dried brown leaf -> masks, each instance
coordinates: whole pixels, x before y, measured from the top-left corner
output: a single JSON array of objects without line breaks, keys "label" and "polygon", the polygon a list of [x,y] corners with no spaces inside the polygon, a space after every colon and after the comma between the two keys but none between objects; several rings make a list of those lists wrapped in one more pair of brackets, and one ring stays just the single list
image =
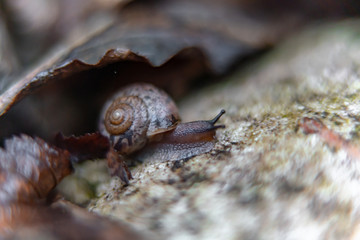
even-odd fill
[{"label": "dried brown leaf", "polygon": [[[45,199],[53,188],[66,176],[70,174],[72,170],[72,166],[70,160],[70,154],[67,150],[63,150],[50,145],[38,138],[33,138],[23,135],[5,141],[5,148],[0,150],[0,238],[19,239],[37,239],[41,238],[62,239],[141,239],[129,227],[118,224],[104,218],[89,213],[84,209],[71,205],[58,203],[51,207],[47,206]],[[88,147],[94,145],[96,139],[99,144],[103,140],[99,135],[95,134],[89,135],[85,138],[90,144],[83,145]],[[70,138],[70,142],[74,142],[76,138]]]},{"label": "dried brown leaf", "polygon": [[6,205],[0,205],[0,235],[1,239],[46,239],[67,240],[78,239],[76,240],[89,239],[99,240],[102,239],[108,240],[117,239],[132,239],[136,240],[142,238],[127,226],[90,213],[83,209],[68,203],[60,202],[51,207],[40,205],[12,204]]},{"label": "dried brown leaf", "polygon": [[[0,96],[0,115],[6,113],[13,104],[40,87],[58,82],[58,86],[42,91],[47,95],[56,95],[53,91],[65,87],[73,96],[79,88],[86,85],[88,102],[93,102],[90,97],[100,97],[127,83],[134,81],[152,82],[166,89],[174,95],[183,94],[189,86],[188,81],[207,72],[211,69],[219,73],[223,73],[239,58],[247,55],[267,44],[254,44],[240,36],[246,36],[250,34],[243,34],[244,25],[240,26],[242,18],[232,5],[220,4],[211,1],[211,5],[200,2],[188,2],[184,5],[172,1],[168,2],[162,2],[141,3],[130,6],[121,11],[119,19],[113,26],[79,46],[69,51],[63,57],[52,59],[37,68],[10,88]],[[190,17],[185,11],[174,11],[183,8],[195,10]],[[205,15],[207,19],[193,18],[198,15]],[[193,19],[190,23],[187,19]]]},{"label": "dried brown leaf", "polygon": [[1,176],[0,191],[3,199],[7,201],[12,201],[33,202],[37,200],[32,197],[35,196],[40,199],[45,198],[54,187],[66,176],[72,172],[72,166],[70,160],[70,156],[69,152],[51,146],[39,138],[33,138],[23,135],[19,137],[14,137],[5,141],[5,148],[0,150],[0,170],[3,175]]},{"label": "dried brown leaf", "polygon": [[31,182],[21,175],[15,172],[8,172],[4,170],[0,170],[0,206],[2,206],[13,203],[34,203],[39,202],[40,198],[39,194],[35,187],[31,183]]},{"label": "dried brown leaf", "polygon": [[100,158],[105,158],[110,146],[109,139],[105,137],[98,132],[94,133],[91,133],[80,136],[74,137],[76,136],[65,137],[60,133],[56,135],[55,139],[56,145],[60,148],[68,150],[72,155],[72,161],[77,162],[81,162],[85,160],[95,159]]}]

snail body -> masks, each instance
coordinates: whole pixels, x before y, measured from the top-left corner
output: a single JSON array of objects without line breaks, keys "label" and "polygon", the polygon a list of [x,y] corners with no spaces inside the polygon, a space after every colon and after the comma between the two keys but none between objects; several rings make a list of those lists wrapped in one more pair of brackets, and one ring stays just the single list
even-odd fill
[{"label": "snail body", "polygon": [[148,162],[152,162],[173,161],[185,159],[211,151],[215,144],[216,129],[225,127],[222,125],[214,125],[216,122],[225,112],[223,109],[214,119],[205,121],[196,121],[183,123],[179,123],[172,131],[165,132],[150,140],[146,146],[140,151],[131,157],[140,161],[145,159]]},{"label": "snail body", "polygon": [[224,127],[223,125],[214,125],[225,111],[223,110],[212,120],[181,123],[177,107],[169,95],[152,85],[142,83],[128,86],[118,92],[104,105],[99,126],[100,133],[110,139],[110,143],[119,154],[126,155],[133,154],[138,160],[150,157],[155,161],[173,161],[187,158],[207,152],[213,148],[215,140],[216,129]]}]

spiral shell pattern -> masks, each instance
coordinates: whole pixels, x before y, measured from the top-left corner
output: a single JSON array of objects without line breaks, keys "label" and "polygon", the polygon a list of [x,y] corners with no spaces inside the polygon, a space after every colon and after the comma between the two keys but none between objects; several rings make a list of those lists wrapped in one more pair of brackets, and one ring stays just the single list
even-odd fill
[{"label": "spiral shell pattern", "polygon": [[115,99],[107,109],[105,113],[104,124],[102,125],[106,128],[100,129],[102,134],[109,137],[115,148],[121,153],[128,154],[143,147],[146,143],[146,134],[149,123],[147,107],[143,100],[136,96],[123,96]]},{"label": "spiral shell pattern", "polygon": [[134,110],[132,106],[128,103],[130,99],[118,98],[111,104],[107,111],[105,115],[105,126],[107,131],[113,135],[118,135],[123,133],[130,128],[131,125],[133,121],[134,115]]},{"label": "spiral shell pattern", "polygon": [[104,106],[100,122],[99,129],[102,135],[109,137],[115,149],[122,154],[129,154],[143,147],[152,136],[174,129],[180,120],[179,114],[174,102],[166,93],[158,89],[151,84],[134,84],[122,89]]}]

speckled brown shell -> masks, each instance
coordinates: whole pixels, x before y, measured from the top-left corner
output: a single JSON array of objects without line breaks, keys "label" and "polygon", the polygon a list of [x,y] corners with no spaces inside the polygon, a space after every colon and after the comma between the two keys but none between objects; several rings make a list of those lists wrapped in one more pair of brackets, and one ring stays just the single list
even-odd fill
[{"label": "speckled brown shell", "polygon": [[169,131],[175,128],[180,119],[178,111],[176,106],[172,99],[163,91],[150,84],[140,83],[131,85],[122,89],[113,96],[104,106],[101,114],[101,118],[99,124],[99,131],[105,136],[109,137],[114,146],[120,153],[129,154],[143,147],[150,138],[157,134]]}]

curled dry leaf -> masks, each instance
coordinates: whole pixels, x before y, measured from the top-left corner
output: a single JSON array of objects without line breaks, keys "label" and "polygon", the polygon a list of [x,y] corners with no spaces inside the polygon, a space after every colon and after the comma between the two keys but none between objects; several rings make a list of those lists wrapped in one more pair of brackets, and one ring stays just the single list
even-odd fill
[{"label": "curled dry leaf", "polygon": [[82,136],[74,137],[76,136],[65,137],[60,133],[56,135],[55,139],[55,143],[57,147],[68,150],[72,156],[72,162],[81,162],[85,160],[100,158],[105,158],[107,153],[109,150],[110,143],[108,138],[103,136],[98,132],[94,133],[89,133]]},{"label": "curled dry leaf", "polygon": [[132,239],[137,240],[142,238],[127,226],[93,214],[84,209],[68,203],[59,202],[49,206],[37,205],[15,204],[0,208],[0,235],[1,239],[29,239],[33,240],[38,239],[73,240],[91,239],[98,240],[102,239],[107,240],[121,240]]},{"label": "curled dry leaf", "polygon": [[[232,10],[233,4],[219,4],[213,1],[209,4],[201,1],[194,2],[190,1],[185,4],[179,4],[175,1],[166,2],[161,1],[148,3],[138,3],[121,10],[119,20],[106,30],[77,47],[71,49],[63,57],[38,67],[6,92],[0,98],[0,113],[4,114],[11,105],[38,87],[53,81],[69,77],[81,72],[98,69],[113,63],[127,61],[144,63],[137,65],[137,64],[118,69],[121,75],[131,79],[136,79],[149,73],[151,68],[162,66],[180,53],[175,67],[170,63],[165,67],[164,85],[170,86],[167,67],[184,78],[193,77],[203,73],[209,67],[218,72],[224,72],[233,64],[235,59],[249,54],[258,47],[264,47],[264,44],[253,43],[246,37],[244,25],[237,27],[242,21],[244,17],[238,14],[238,8]],[[106,72],[101,74],[108,79],[101,79],[102,83],[106,80],[111,80],[111,76],[106,76]],[[190,16],[185,11],[179,11],[176,9],[187,10],[194,9]],[[194,18],[198,15],[205,15],[206,19]],[[181,85],[172,79],[171,84]],[[130,67],[127,74],[121,72]],[[232,29],[227,32],[222,29]],[[119,81],[118,75],[114,81]],[[140,73],[139,68],[145,72]],[[153,18],[149,22],[149,16]],[[194,21],[188,21],[189,17]],[[180,76],[175,80],[181,80]],[[206,67],[209,62],[210,66]],[[146,81],[154,81],[150,79]]]},{"label": "curled dry leaf", "polygon": [[27,212],[23,206],[32,205],[42,205],[50,192],[63,178],[72,172],[72,166],[70,160],[70,153],[66,151],[52,147],[42,140],[38,138],[33,138],[23,135],[19,137],[14,137],[5,141],[5,148],[0,150],[0,181],[0,217],[0,233],[4,234],[13,232],[12,226],[16,223],[16,216],[21,216]]},{"label": "curled dry leaf", "polygon": [[[6,195],[8,200],[15,201],[24,200],[23,193],[27,195],[32,196],[36,193],[38,199],[31,198],[27,198],[27,202],[34,201],[45,198],[54,187],[66,176],[72,172],[72,166],[70,160],[70,152],[55,148],[38,138],[33,138],[23,135],[19,137],[14,137],[5,141],[5,149],[0,149],[0,168],[4,176],[2,176],[2,196]],[[19,186],[19,190],[15,189]]]},{"label": "curled dry leaf", "polygon": [[[264,39],[266,34],[256,38],[257,34],[266,28],[257,29],[255,33],[249,34],[246,18],[238,12],[242,7],[226,2],[208,1],[185,1],[181,3],[174,1],[158,1],[144,2],[140,1],[122,9],[118,20],[114,25],[75,48],[69,48],[62,57],[52,58],[36,68],[30,73],[0,95],[0,115],[7,114],[0,119],[1,137],[7,137],[12,134],[21,132],[39,136],[45,139],[51,139],[54,133],[60,131],[66,134],[81,134],[94,131],[98,112],[107,97],[117,89],[126,84],[133,81],[151,82],[169,92],[174,98],[184,94],[191,85],[189,81],[208,72],[224,73],[234,64],[235,60],[247,56],[255,51],[268,46],[268,41],[258,41]],[[25,99],[14,108],[11,107],[27,95],[32,95]],[[14,121],[14,119],[27,119],[27,121]],[[186,11],[192,9],[191,14]]]},{"label": "curled dry leaf", "polygon": [[54,204],[49,207],[45,201],[51,191],[65,176],[69,175],[72,171],[71,157],[69,152],[48,144],[40,138],[33,138],[23,135],[5,141],[5,148],[0,150],[0,239],[40,239],[38,238],[64,239],[140,239],[129,228],[89,213],[85,210],[72,205]]}]

